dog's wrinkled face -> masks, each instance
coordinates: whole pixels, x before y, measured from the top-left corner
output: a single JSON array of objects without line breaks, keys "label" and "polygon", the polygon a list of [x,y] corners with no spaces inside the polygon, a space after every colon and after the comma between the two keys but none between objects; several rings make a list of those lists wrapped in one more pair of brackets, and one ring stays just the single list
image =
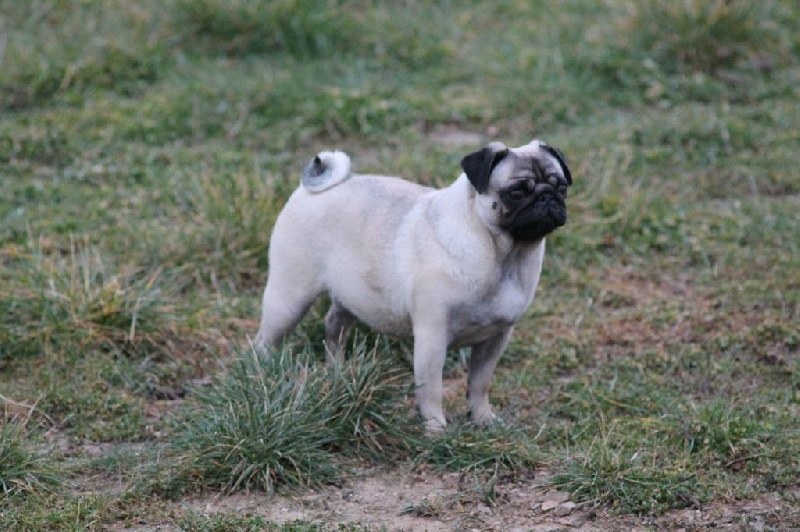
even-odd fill
[{"label": "dog's wrinkled face", "polygon": [[478,193],[476,204],[479,216],[488,224],[494,225],[511,236],[515,241],[534,241],[540,239],[566,223],[567,219],[566,205],[567,189],[572,183],[571,174],[562,153],[557,149],[539,141],[534,141],[522,147],[510,149],[501,143],[492,143],[481,150],[465,157],[462,161],[462,167]]}]

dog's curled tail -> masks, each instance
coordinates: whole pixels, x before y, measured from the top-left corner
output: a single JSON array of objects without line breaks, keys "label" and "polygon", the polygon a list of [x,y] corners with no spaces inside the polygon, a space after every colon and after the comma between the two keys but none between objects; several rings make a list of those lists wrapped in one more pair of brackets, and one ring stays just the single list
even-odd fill
[{"label": "dog's curled tail", "polygon": [[350,177],[350,158],[346,153],[339,151],[330,152],[324,151],[317,154],[304,169],[301,181],[303,186],[310,192],[314,193],[318,193],[328,189],[342,182]]}]

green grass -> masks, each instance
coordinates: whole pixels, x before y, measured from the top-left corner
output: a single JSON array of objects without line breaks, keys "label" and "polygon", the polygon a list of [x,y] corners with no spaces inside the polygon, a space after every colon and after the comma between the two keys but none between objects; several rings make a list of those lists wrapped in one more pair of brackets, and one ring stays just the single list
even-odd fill
[{"label": "green grass", "polygon": [[[175,499],[239,490],[300,491],[370,467],[474,476],[476,487],[454,498],[460,504],[504,505],[497,492],[543,470],[575,499],[615,513],[656,515],[673,509],[784,493],[800,475],[800,216],[800,108],[800,12],[795,2],[689,1],[449,2],[275,1],[256,8],[254,3],[186,0],[17,2],[0,0],[0,420],[0,529],[172,526],[193,530],[282,529],[260,517],[176,510]],[[419,435],[410,394],[409,344],[360,330],[347,365],[331,370],[322,363],[324,305],[318,303],[282,351],[269,358],[252,355],[247,340],[257,329],[271,227],[307,159],[320,149],[347,149],[357,172],[395,173],[429,185],[444,186],[456,177],[461,156],[478,147],[436,141],[451,132],[467,132],[516,145],[541,136],[566,152],[575,180],[568,225],[550,238],[542,285],[499,368],[491,397],[507,424],[483,430],[467,425],[462,396],[446,398],[452,427],[439,439]],[[451,501],[420,499],[409,504],[409,513],[447,518]],[[297,522],[286,530],[318,530],[335,523]],[[453,355],[447,377],[461,376],[464,361]]]},{"label": "green grass", "polygon": [[491,471],[493,469],[501,469],[512,473],[531,470],[537,465],[537,450],[533,436],[513,427],[498,426],[485,429],[463,426],[456,423],[442,436],[425,440],[420,443],[416,463],[433,465],[436,470],[479,472]]},{"label": "green grass", "polygon": [[268,355],[251,350],[243,352],[226,374],[213,382],[209,388],[195,390],[201,411],[182,422],[177,429],[180,435],[175,444],[175,452],[181,456],[181,470],[176,476],[174,483],[190,482],[196,478],[198,484],[228,491],[255,489],[271,492],[280,487],[290,488],[315,486],[338,479],[342,472],[334,460],[339,453],[389,460],[408,447],[407,439],[420,431],[417,425],[402,421],[401,407],[409,391],[407,374],[388,364],[362,342],[354,348],[353,358],[340,367],[330,368],[315,363],[308,353],[287,348]]},{"label": "green grass", "polygon": [[665,461],[653,450],[621,445],[617,446],[605,435],[586,451],[584,456],[575,456],[570,458],[565,471],[555,476],[552,482],[560,488],[571,492],[580,501],[606,505],[618,512],[650,514],[662,512],[670,508],[692,506],[695,501],[705,500],[704,493],[696,481],[694,473],[687,472],[685,465],[675,460]]},{"label": "green grass", "polygon": [[0,427],[0,494],[4,497],[34,492],[47,492],[59,486],[64,480],[62,474],[39,442],[37,451],[37,442],[29,434],[26,425],[28,420],[9,420]]}]

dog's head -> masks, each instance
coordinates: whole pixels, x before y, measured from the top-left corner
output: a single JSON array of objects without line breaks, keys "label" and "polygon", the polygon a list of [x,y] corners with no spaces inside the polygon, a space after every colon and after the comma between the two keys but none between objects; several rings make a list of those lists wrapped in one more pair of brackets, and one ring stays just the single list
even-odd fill
[{"label": "dog's head", "polygon": [[518,148],[509,148],[499,142],[493,142],[480,150],[464,157],[461,162],[464,172],[476,191],[475,204],[479,217],[486,223],[506,232],[516,241],[534,241],[540,239],[566,223],[567,219],[566,203],[567,189],[572,183],[572,177],[564,156],[561,151],[541,141],[536,140]]}]

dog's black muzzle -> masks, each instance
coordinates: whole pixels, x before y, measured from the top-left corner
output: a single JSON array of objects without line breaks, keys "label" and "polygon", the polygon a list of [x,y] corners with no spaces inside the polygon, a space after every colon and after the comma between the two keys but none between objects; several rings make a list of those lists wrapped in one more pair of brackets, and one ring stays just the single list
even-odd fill
[{"label": "dog's black muzzle", "polygon": [[565,201],[566,187],[562,187],[564,194],[548,184],[536,184],[533,190],[513,188],[501,193],[501,200],[506,208],[507,214],[502,225],[503,229],[516,240],[523,241],[532,241],[539,240],[567,223],[567,213]]}]

